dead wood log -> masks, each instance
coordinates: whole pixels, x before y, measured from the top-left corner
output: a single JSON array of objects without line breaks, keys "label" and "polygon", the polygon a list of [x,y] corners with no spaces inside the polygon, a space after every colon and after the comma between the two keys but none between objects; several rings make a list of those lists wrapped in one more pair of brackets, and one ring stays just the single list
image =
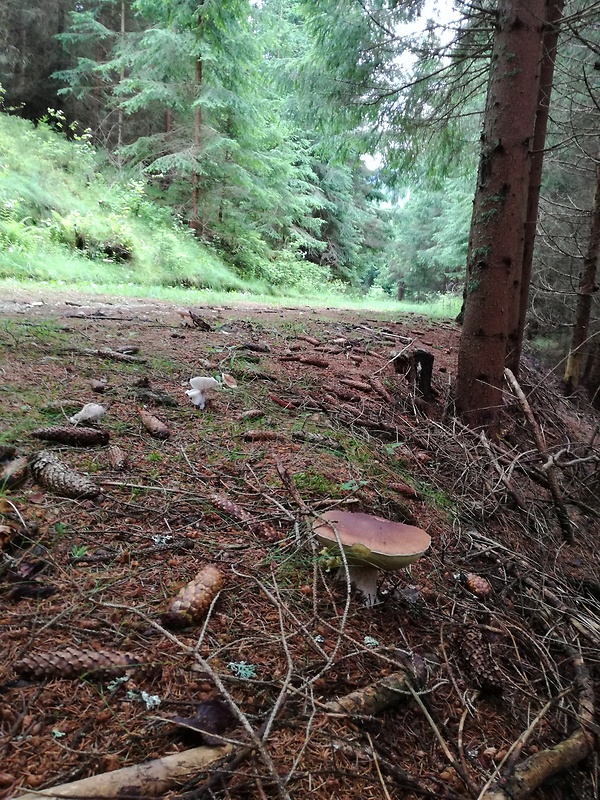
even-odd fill
[{"label": "dead wood log", "polygon": [[574,544],[573,527],[567,512],[559,482],[557,467],[549,456],[548,449],[542,432],[534,416],[530,405],[516,378],[510,369],[506,368],[504,372],[507,380],[519,402],[533,433],[539,453],[545,460],[547,464],[546,469],[549,490],[555,506],[557,518],[563,534],[564,541],[568,544]]},{"label": "dead wood log", "polygon": [[63,798],[68,797],[89,798],[117,797],[121,795],[144,796],[158,796],[182,784],[214,762],[231,753],[232,749],[230,745],[216,747],[202,746],[148,762],[96,775],[91,777],[32,793],[25,793],[15,800],[40,800],[40,798]]},{"label": "dead wood log", "polygon": [[410,676],[403,670],[399,670],[363,688],[325,704],[328,710],[335,713],[370,715],[374,715],[386,709],[395,705],[408,695],[412,698],[412,693],[409,687]]}]

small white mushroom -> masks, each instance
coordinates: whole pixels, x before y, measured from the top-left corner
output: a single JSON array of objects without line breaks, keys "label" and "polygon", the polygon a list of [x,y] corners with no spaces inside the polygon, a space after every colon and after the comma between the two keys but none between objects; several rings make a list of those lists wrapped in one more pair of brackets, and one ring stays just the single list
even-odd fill
[{"label": "small white mushroom", "polygon": [[88,403],[83,406],[82,410],[70,418],[69,422],[76,425],[81,422],[98,422],[106,414],[106,410],[102,405],[95,403]]},{"label": "small white mushroom", "polygon": [[313,529],[319,542],[335,553],[342,549],[345,555],[352,585],[362,593],[365,598],[365,605],[372,607],[376,601],[379,570],[395,571],[412,563],[419,559],[429,547],[431,539],[426,532],[416,527],[361,513],[337,511],[330,511],[323,514],[313,522]]},{"label": "small white mushroom", "polygon": [[219,385],[217,380],[211,377],[200,376],[189,379],[190,384],[193,388],[185,391],[192,403],[200,409],[204,409],[207,397],[207,393]]}]

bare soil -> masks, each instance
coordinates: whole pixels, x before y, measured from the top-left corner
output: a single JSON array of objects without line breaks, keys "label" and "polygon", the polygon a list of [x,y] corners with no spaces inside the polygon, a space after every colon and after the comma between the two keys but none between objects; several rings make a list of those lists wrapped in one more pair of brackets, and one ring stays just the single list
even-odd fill
[{"label": "bare soil", "polygon": [[[262,734],[273,768],[254,749],[232,770],[218,763],[185,788],[197,797],[266,797],[365,798],[475,798],[496,770],[506,777],[518,762],[560,742],[577,729],[582,677],[591,684],[598,679],[600,632],[599,418],[582,398],[564,399],[551,377],[526,362],[520,380],[560,471],[561,490],[576,542],[566,546],[547,484],[547,458],[541,457],[521,408],[507,389],[502,438],[488,444],[453,417],[450,392],[460,328],[453,323],[325,309],[274,309],[253,305],[191,309],[211,330],[198,328],[185,308],[164,302],[17,290],[0,300],[0,442],[27,456],[46,449],[102,488],[97,499],[70,500],[28,479],[0,495],[2,560],[0,571],[0,796],[11,797],[164,756],[202,743],[202,737],[169,721],[175,716],[190,718],[201,701],[219,699],[240,712],[224,733],[238,751],[249,742],[239,715]],[[379,603],[369,610],[347,586],[309,532],[312,517],[339,507],[416,525],[431,534],[432,548],[412,568],[383,576]],[[129,652],[145,665],[119,679],[87,673],[65,677],[64,657],[37,677],[22,673],[19,660],[68,648]],[[41,441],[30,434],[38,428],[65,424],[72,412],[91,402],[105,405],[109,445],[86,449]],[[410,694],[377,715],[331,713],[327,703],[402,670],[411,675],[418,702]],[[179,590],[209,563],[221,570],[224,588],[200,619],[181,629],[167,629],[165,614]],[[546,783],[537,798],[592,798],[598,782],[593,763],[585,762]],[[431,396],[423,397],[411,375],[395,372],[392,356],[402,350],[408,361],[419,348],[435,355]],[[215,389],[204,411],[196,409],[185,394],[192,376],[227,374],[238,387]],[[169,439],[154,438],[139,419],[143,407],[169,426]],[[125,469],[114,469],[108,448],[116,445],[128,456]],[[118,348],[138,348],[131,363],[114,359]],[[224,511],[217,498],[233,501],[249,518]],[[475,576],[489,583],[489,593],[478,594]],[[574,667],[577,654],[584,660],[583,674]]]}]

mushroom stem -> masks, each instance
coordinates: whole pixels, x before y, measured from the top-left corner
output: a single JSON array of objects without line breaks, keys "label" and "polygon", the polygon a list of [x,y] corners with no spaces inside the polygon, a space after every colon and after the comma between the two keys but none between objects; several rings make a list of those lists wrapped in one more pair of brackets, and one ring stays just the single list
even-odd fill
[{"label": "mushroom stem", "polygon": [[[364,598],[364,605],[371,608],[376,604],[377,598],[377,589],[380,570],[376,567],[366,565],[364,566],[348,566],[348,572],[352,586],[362,594]],[[344,568],[340,568],[341,578],[344,574]]]}]

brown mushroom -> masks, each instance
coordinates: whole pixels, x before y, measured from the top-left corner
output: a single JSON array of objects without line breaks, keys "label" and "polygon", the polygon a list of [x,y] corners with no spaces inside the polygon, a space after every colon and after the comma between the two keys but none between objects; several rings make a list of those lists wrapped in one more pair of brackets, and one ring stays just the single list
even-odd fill
[{"label": "brown mushroom", "polygon": [[334,553],[340,553],[340,546],[345,555],[351,582],[365,597],[365,604],[372,607],[376,601],[379,570],[395,571],[416,561],[423,555],[430,545],[430,536],[424,531],[416,527],[367,514],[335,510],[324,513],[313,522],[313,529],[319,542]]}]

